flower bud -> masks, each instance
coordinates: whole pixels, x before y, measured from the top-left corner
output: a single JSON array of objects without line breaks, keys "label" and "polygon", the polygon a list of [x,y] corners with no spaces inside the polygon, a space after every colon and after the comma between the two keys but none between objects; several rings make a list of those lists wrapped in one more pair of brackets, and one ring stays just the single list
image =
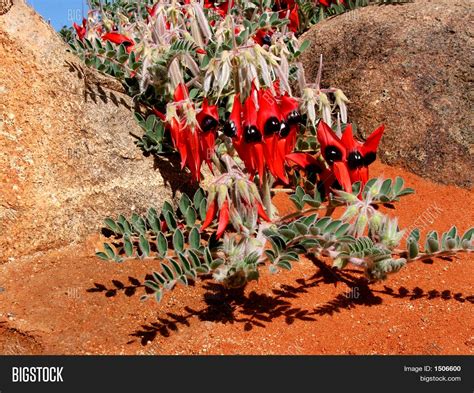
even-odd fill
[{"label": "flower bud", "polygon": [[359,209],[358,208],[356,205],[351,205],[347,207],[344,213],[341,217],[341,220],[344,221],[349,221],[357,215]]},{"label": "flower bud", "polygon": [[377,180],[369,189],[367,194],[368,198],[373,198],[378,194],[379,194],[383,181],[381,179],[377,179]]},{"label": "flower bud", "polygon": [[310,88],[305,88],[302,95],[303,101],[305,105],[307,114],[309,119],[313,125],[315,124],[316,120],[316,115],[315,111],[316,99],[314,94],[314,90]]},{"label": "flower bud", "polygon": [[249,191],[247,182],[242,179],[238,179],[235,184],[237,193],[237,194],[246,204],[250,204],[252,199],[251,198]]},{"label": "flower bud", "polygon": [[251,182],[250,185],[250,192],[253,197],[258,201],[261,202],[261,200],[259,192],[257,186],[256,187],[255,183]]},{"label": "flower bud", "polygon": [[345,95],[342,90],[338,89],[334,92],[336,104],[338,105],[340,111],[341,119],[342,123],[347,123],[347,108],[346,103],[350,101],[348,99]]},{"label": "flower bud", "polygon": [[207,198],[208,204],[215,199],[216,195],[216,185],[214,184],[210,184],[208,188],[208,194]]},{"label": "flower bud", "polygon": [[349,203],[353,203],[358,201],[358,199],[356,195],[343,191],[339,190],[338,192],[337,190],[337,195],[338,199],[344,202]]},{"label": "flower bud", "polygon": [[375,212],[371,217],[369,220],[369,227],[372,231],[377,232],[381,229],[383,221],[383,215],[378,212]]},{"label": "flower bud", "polygon": [[365,213],[361,213],[358,217],[355,224],[355,232],[357,236],[361,236],[365,233],[364,232],[367,225],[368,219],[367,215]]},{"label": "flower bud", "polygon": [[326,94],[320,91],[319,96],[319,100],[320,106],[319,104],[319,109],[321,113],[321,116],[325,123],[329,125],[331,127],[332,123],[331,112],[331,106],[328,98]]},{"label": "flower bud", "polygon": [[222,184],[217,186],[218,202],[219,209],[222,206],[224,202],[227,198],[228,194],[228,189],[226,185]]},{"label": "flower bud", "polygon": [[230,220],[232,224],[236,231],[240,231],[241,227],[243,226],[243,222],[241,217],[238,211],[233,206],[230,210]]},{"label": "flower bud", "polygon": [[391,219],[387,216],[383,224],[382,243],[386,245],[387,247],[392,248],[397,246],[402,238],[405,231],[398,231],[398,218]]}]

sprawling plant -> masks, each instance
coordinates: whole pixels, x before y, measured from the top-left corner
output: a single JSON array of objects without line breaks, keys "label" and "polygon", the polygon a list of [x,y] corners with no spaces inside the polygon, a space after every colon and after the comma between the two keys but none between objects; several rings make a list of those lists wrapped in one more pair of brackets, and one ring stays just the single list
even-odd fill
[{"label": "sprawling plant", "polygon": [[[348,123],[347,98],[340,88],[322,86],[322,59],[316,81],[307,81],[299,57],[309,44],[298,40],[298,35],[323,18],[371,3],[363,0],[321,0],[317,1],[275,0],[251,1],[246,0],[214,1],[174,0],[129,2],[124,0],[111,2],[91,1],[88,18],[74,27],[75,33],[63,32],[71,48],[89,65],[120,80],[141,109],[135,116],[145,133],[137,139],[137,145],[147,153],[157,155],[179,153],[182,168],[198,185],[203,179],[203,165],[209,168],[204,188],[199,188],[192,198],[183,193],[177,206],[167,201],[159,211],[151,207],[145,216],[109,218],[105,222],[110,235],[98,257],[119,262],[136,258],[154,258],[160,263],[146,284],[158,300],[178,282],[186,283],[200,274],[209,274],[229,287],[240,287],[258,278],[260,266],[267,265],[272,272],[290,268],[303,254],[329,257],[340,270],[349,263],[360,266],[370,281],[382,280],[390,273],[399,271],[407,262],[440,255],[473,250],[474,229],[458,235],[456,227],[441,235],[431,231],[423,248],[419,246],[419,230],[409,234],[405,249],[399,248],[404,235],[396,220],[380,212],[376,205],[394,202],[414,192],[400,179],[370,179],[368,167],[375,159],[385,126],[379,127],[362,142],[355,138],[352,125]],[[281,217],[272,202],[273,192],[288,192],[295,206],[294,213]],[[338,219],[331,217],[336,208],[344,210]]]}]

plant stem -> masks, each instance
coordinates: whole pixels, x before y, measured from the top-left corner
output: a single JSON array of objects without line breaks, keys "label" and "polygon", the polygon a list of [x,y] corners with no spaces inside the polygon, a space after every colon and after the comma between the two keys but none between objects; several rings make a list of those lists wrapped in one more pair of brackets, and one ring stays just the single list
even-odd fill
[{"label": "plant stem", "polygon": [[416,258],[410,259],[408,259],[407,257],[408,255],[407,251],[401,250],[394,250],[394,254],[395,254],[401,257],[405,257],[406,258],[408,263],[419,261],[426,259],[436,258],[441,257],[447,257],[445,256],[451,257],[456,256],[457,253],[468,252],[473,252],[470,250],[464,249],[460,248],[462,249],[444,250],[429,254],[430,253],[423,253],[419,254]]},{"label": "plant stem", "polygon": [[322,206],[310,208],[292,213],[280,218],[280,219],[275,223],[280,224],[288,220],[298,217],[306,215],[306,214],[316,212],[320,210],[324,210],[328,208],[328,206],[324,205],[320,205]]},{"label": "plant stem", "polygon": [[274,210],[271,199],[271,187],[273,183],[273,178],[271,174],[266,170],[265,169],[263,176],[261,180],[262,192],[262,201],[268,216],[272,221],[274,217]]}]

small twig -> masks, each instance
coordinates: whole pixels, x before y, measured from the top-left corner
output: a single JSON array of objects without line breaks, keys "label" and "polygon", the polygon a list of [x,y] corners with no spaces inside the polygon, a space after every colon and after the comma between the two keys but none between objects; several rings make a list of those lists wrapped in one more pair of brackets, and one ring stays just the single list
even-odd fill
[{"label": "small twig", "polygon": [[275,224],[279,224],[290,219],[297,218],[295,217],[303,216],[309,213],[317,212],[317,211],[326,209],[329,207],[325,205],[320,205],[322,206],[310,208],[305,210],[298,211],[293,213],[291,213],[279,219]]},{"label": "small twig", "polygon": [[393,254],[397,255],[401,257],[405,257],[409,263],[413,262],[420,261],[427,259],[445,257],[456,257],[456,254],[466,252],[468,253],[473,251],[465,249],[454,249],[452,250],[444,250],[433,253],[423,253],[419,254],[416,258],[410,259],[407,258],[408,254],[408,252],[404,250],[394,250]]},{"label": "small twig", "polygon": [[262,201],[266,211],[270,219],[273,219],[274,215],[274,210],[271,199],[271,187],[273,183],[274,180],[272,175],[266,170],[264,170],[263,176],[261,180],[262,196]]}]

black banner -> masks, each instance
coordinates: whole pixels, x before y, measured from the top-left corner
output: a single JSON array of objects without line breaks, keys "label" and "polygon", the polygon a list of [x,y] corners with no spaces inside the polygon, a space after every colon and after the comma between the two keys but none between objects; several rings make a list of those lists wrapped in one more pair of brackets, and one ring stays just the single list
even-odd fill
[{"label": "black banner", "polygon": [[387,392],[472,393],[474,389],[473,357],[463,356],[322,356],[294,357],[258,356],[216,357],[117,357],[65,357],[61,356],[35,357],[0,357],[0,393],[49,392],[135,392],[147,390],[159,392],[215,392],[224,393],[233,391],[250,392],[353,392],[376,393]]}]

